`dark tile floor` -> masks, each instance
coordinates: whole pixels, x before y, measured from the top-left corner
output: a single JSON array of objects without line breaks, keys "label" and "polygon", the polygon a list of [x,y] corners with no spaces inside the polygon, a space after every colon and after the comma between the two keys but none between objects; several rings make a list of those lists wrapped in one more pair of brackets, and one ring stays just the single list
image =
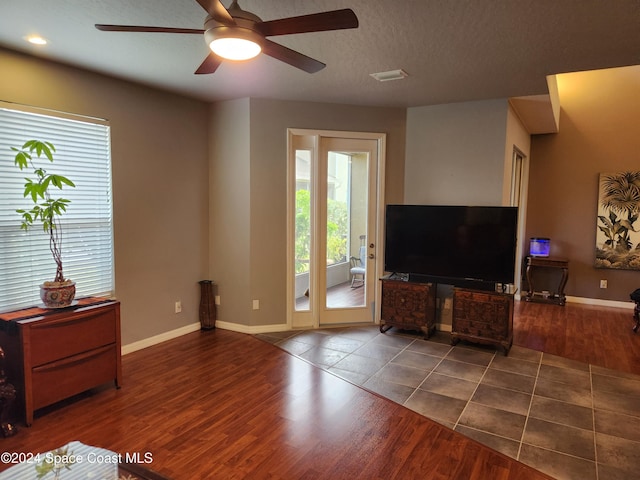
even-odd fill
[{"label": "dark tile floor", "polygon": [[610,370],[515,346],[506,357],[492,348],[461,343],[452,348],[448,333],[438,332],[428,341],[416,334],[393,329],[382,335],[376,326],[280,332],[258,336],[347,380],[388,398],[505,454],[561,480],[625,480],[640,477],[640,376]]}]

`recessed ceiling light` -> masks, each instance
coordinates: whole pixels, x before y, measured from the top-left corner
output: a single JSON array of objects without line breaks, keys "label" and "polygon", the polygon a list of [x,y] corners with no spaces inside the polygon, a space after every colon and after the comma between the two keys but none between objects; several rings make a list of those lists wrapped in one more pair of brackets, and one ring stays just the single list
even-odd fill
[{"label": "recessed ceiling light", "polygon": [[405,71],[401,69],[396,70],[374,73],[369,75],[381,82],[393,80],[405,79],[409,75]]},{"label": "recessed ceiling light", "polygon": [[48,44],[48,41],[44,38],[40,36],[36,35],[31,35],[24,38],[30,43],[36,45],[44,45]]}]

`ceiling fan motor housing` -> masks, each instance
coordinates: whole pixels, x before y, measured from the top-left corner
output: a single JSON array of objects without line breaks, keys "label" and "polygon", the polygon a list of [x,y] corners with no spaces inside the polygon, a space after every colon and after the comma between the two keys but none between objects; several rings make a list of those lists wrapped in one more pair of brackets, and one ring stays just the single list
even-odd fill
[{"label": "ceiling fan motor housing", "polygon": [[252,41],[262,47],[264,37],[255,27],[257,23],[261,22],[261,19],[252,13],[241,10],[232,12],[235,25],[221,22],[210,16],[207,17],[204,26],[205,31],[203,35],[208,46],[216,39],[225,38],[240,38]]}]

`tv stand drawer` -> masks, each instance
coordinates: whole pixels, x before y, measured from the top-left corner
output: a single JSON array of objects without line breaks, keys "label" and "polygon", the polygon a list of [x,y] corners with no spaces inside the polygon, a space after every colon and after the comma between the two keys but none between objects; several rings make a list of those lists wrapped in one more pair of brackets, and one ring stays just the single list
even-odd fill
[{"label": "tv stand drawer", "polygon": [[435,299],[436,285],[429,283],[418,283],[387,279],[382,279],[381,323],[380,329],[383,333],[392,327],[410,330],[417,330],[423,332],[428,339],[435,327]]},{"label": "tv stand drawer", "polygon": [[452,344],[457,343],[460,339],[474,342],[494,345],[503,347],[507,356],[512,343],[513,333],[513,295],[505,293],[480,291],[461,288],[454,288],[453,303],[452,332]]}]

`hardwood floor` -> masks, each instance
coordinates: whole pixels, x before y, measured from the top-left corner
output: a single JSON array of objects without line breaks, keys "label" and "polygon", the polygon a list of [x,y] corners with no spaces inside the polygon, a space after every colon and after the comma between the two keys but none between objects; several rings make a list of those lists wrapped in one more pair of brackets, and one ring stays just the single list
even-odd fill
[{"label": "hardwood floor", "polygon": [[[634,325],[632,303],[629,309],[606,307],[569,303],[562,307],[556,305],[516,301],[514,315],[514,344],[551,354],[617,370],[636,374],[640,374],[640,332],[634,333],[632,329]],[[327,293],[328,302],[333,306],[358,305],[363,303],[363,288],[351,289],[349,282],[330,288]],[[308,300],[304,297],[307,302],[304,308],[308,308]]]},{"label": "hardwood floor", "polygon": [[[360,286],[352,288],[350,282],[345,282],[328,288],[326,294],[327,307],[332,308],[341,308],[364,305],[364,296],[365,290]],[[296,299],[296,310],[305,310],[309,309],[309,297],[303,296]]]},{"label": "hardwood floor", "polygon": [[358,387],[252,336],[221,330],[197,332],[127,355],[123,359],[124,386],[119,390],[105,388],[57,407],[38,417],[31,428],[22,427],[16,436],[2,440],[3,450],[11,452],[45,452],[75,440],[121,453],[152,453],[153,461],[148,467],[174,479],[319,479],[483,479],[540,480],[548,477],[406,408]]},{"label": "hardwood floor", "polygon": [[[0,440],[7,452],[45,452],[75,440],[121,453],[151,453],[154,461],[147,466],[175,480],[204,478],[359,479],[549,479],[545,475],[391,401],[364,390],[252,336],[218,329],[210,332],[198,332],[123,356],[123,389],[104,388],[40,412],[31,428],[20,426],[17,436]],[[515,344],[627,372],[640,373],[640,334],[632,333],[632,310],[568,304],[564,307],[516,302]],[[0,463],[0,472],[11,465]]]},{"label": "hardwood floor", "polygon": [[583,362],[629,373],[640,374],[640,334],[633,332],[633,309],[624,309],[567,303],[564,307],[521,301],[515,303],[514,322],[514,344],[544,352]]}]

